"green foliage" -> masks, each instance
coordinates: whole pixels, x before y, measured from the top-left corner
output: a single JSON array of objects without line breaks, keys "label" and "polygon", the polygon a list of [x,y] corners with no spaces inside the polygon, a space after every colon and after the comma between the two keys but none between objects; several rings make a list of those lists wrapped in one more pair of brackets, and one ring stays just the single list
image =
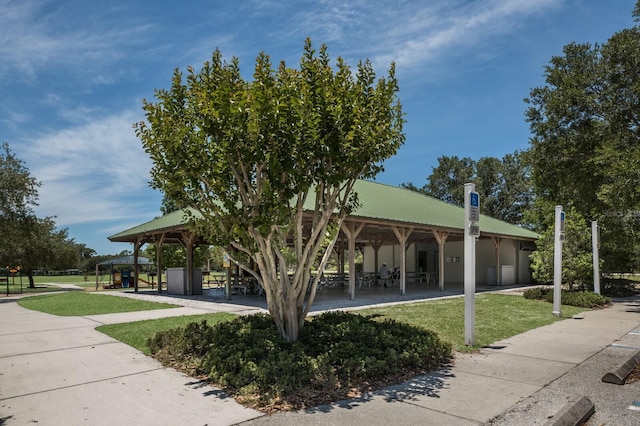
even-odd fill
[{"label": "green foliage", "polygon": [[80,245],[68,238],[67,229],[58,229],[52,217],[38,218],[32,208],[37,205],[38,194],[37,189],[40,184],[29,172],[21,160],[12,153],[8,144],[3,142],[0,154],[0,233],[2,240],[0,247],[0,266],[19,267],[29,280],[29,287],[34,288],[33,273],[34,269],[64,269],[78,267],[81,255],[91,254],[84,245]]},{"label": "green foliage", "polygon": [[[640,27],[634,26],[616,33],[603,45],[571,43],[563,47],[563,55],[552,58],[545,70],[546,85],[531,90],[527,118],[533,135],[531,142],[532,175],[536,194],[552,203],[575,207],[576,211],[587,220],[597,219],[602,229],[602,257],[605,261],[604,269],[611,272],[628,271],[637,266],[637,253],[640,246],[640,240],[636,235],[640,205],[640,192],[637,184],[640,180],[640,135],[638,124],[640,120]],[[638,4],[633,14],[637,19]]]},{"label": "green foliage", "polygon": [[602,294],[611,297],[627,297],[632,296],[638,294],[637,282],[627,279],[618,279],[607,277],[601,280],[601,288]]},{"label": "green foliage", "polygon": [[549,288],[545,287],[535,287],[527,289],[523,294],[524,299],[541,300],[546,300],[549,294],[553,295],[553,290]]},{"label": "green foliage", "polygon": [[31,213],[33,208],[37,203],[38,195],[37,188],[41,185],[35,178],[31,176],[23,161],[16,157],[12,152],[8,143],[4,142],[1,144],[0,159],[0,218],[6,219],[10,219]]},{"label": "green foliage", "polygon": [[[233,314],[222,312],[217,313],[174,317],[169,317],[150,320],[146,320],[129,323],[103,325],[95,329],[129,345],[148,355],[152,354],[147,343],[154,340],[151,337],[156,335],[160,331],[174,330],[179,328],[183,328],[192,323],[198,324],[205,319],[210,324],[229,321],[236,316]],[[162,347],[168,348],[174,346],[170,339],[176,334],[168,333],[165,336],[167,340]]]},{"label": "green foliage", "polygon": [[52,270],[73,268],[79,263],[79,255],[78,246],[73,240],[68,238],[68,229],[57,229],[55,223],[52,218],[38,218],[32,215],[21,218],[20,223],[20,244],[19,249],[14,255],[17,263],[29,278],[30,286],[34,287],[33,274],[36,269]]},{"label": "green foliage", "polygon": [[[395,154],[404,141],[402,108],[397,98],[398,86],[393,63],[386,78],[377,78],[370,61],[360,62],[354,72],[340,57],[333,66],[324,44],[317,53],[308,39],[297,70],[282,62],[275,70],[268,55],[261,53],[256,59],[252,82],[243,79],[237,57],[227,63],[217,49],[198,72],[189,66],[184,77],[181,71],[175,69],[170,90],[156,90],[157,103],[143,101],[147,121],[136,124],[136,132],[153,161],[152,184],[166,195],[169,208],[196,208],[201,217],[192,216],[191,226],[211,244],[232,249],[252,258],[241,266],[262,281],[271,312],[281,333],[294,340],[312,303],[314,292],[307,292],[311,268],[324,269],[324,264],[315,265],[319,254],[331,251],[337,232],[327,244],[325,237],[329,229],[338,229],[342,220],[358,203],[352,188],[358,178],[372,178],[383,169],[383,161]],[[295,258],[294,274],[290,277],[277,272],[286,268],[288,246],[293,241]],[[316,211],[309,215],[309,205]],[[307,219],[302,230],[303,216]]]},{"label": "green foliage", "polygon": [[[186,249],[184,246],[175,244],[163,244],[162,247],[161,264],[163,268],[179,267],[183,267],[187,264]],[[211,259],[209,246],[198,246],[193,251],[193,263],[195,267],[207,267],[207,259]],[[150,243],[145,248],[145,249],[141,255],[146,257],[155,264],[157,257],[157,244]]]},{"label": "green foliage", "polygon": [[[562,282],[571,288],[577,286],[583,289],[593,287],[593,261],[591,235],[591,227],[587,225],[583,217],[572,207],[565,211],[565,241],[562,245]],[[536,244],[537,248],[531,255],[531,262],[532,276],[537,282],[546,284],[553,282],[554,253],[554,237],[555,227],[550,225],[542,234]],[[551,206],[547,205],[547,213],[544,221],[550,223],[555,214]]]},{"label": "green foliage", "polygon": [[533,200],[532,186],[529,181],[530,169],[527,160],[527,152],[516,151],[512,154],[507,154],[501,159],[490,157],[483,157],[476,161],[467,157],[463,158],[442,156],[438,158],[438,166],[433,168],[432,174],[428,178],[428,183],[421,189],[412,184],[403,184],[403,187],[423,193],[461,207],[464,205],[464,184],[468,182],[474,182],[481,199],[480,207],[483,214],[515,224],[524,224],[524,213],[530,206]]},{"label": "green foliage", "polygon": [[159,333],[148,342],[151,352],[165,361],[182,357],[200,359],[198,370],[246,402],[264,409],[275,404],[296,407],[302,407],[301,395],[312,395],[312,399],[319,398],[329,402],[345,396],[351,388],[365,389],[372,383],[398,380],[408,372],[417,373],[436,369],[451,357],[451,346],[443,342],[431,331],[389,320],[379,322],[363,316],[341,312],[324,313],[308,322],[296,342],[288,342],[281,337],[271,319],[265,315],[241,317],[227,323],[210,326],[205,322],[188,324],[185,328]]},{"label": "green foliage", "polygon": [[561,303],[565,305],[582,307],[589,308],[593,308],[599,306],[603,306],[607,304],[611,301],[608,297],[591,292],[587,291],[571,291],[562,293],[561,299]]},{"label": "green foliage", "polygon": [[[561,291],[561,304],[563,305],[587,308],[592,308],[606,305],[611,302],[611,298],[589,291]],[[536,287],[525,291],[524,297],[528,299],[540,300],[544,300],[552,304],[554,295],[553,288],[548,288]]]}]

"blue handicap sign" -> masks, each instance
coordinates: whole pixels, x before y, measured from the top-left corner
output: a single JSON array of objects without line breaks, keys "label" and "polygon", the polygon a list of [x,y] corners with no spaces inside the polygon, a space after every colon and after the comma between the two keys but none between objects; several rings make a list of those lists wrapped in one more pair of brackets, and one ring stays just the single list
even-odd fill
[{"label": "blue handicap sign", "polygon": [[479,207],[479,194],[476,192],[471,192],[470,195],[470,205],[473,207]]}]

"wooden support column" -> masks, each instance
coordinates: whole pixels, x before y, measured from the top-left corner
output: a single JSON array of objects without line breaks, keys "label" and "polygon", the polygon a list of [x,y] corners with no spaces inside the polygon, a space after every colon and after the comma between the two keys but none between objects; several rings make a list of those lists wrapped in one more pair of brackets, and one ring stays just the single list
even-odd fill
[{"label": "wooden support column", "polygon": [[156,252],[157,284],[157,288],[158,294],[161,294],[162,288],[162,268],[161,259],[162,249],[162,245],[166,237],[166,233],[163,233],[158,236],[153,236],[156,244],[156,248],[157,254]]},{"label": "wooden support column", "polygon": [[348,292],[350,300],[354,300],[355,296],[355,257],[356,239],[364,227],[364,222],[357,225],[353,222],[344,223],[344,221],[341,225],[342,232],[346,235],[348,243],[349,257],[349,288]]},{"label": "wooden support column", "polygon": [[444,291],[445,276],[444,271],[445,260],[444,251],[444,245],[446,241],[448,236],[447,232],[434,230],[432,232],[438,244],[439,264],[438,279],[439,277],[439,290]]},{"label": "wooden support column", "polygon": [[413,228],[399,227],[393,226],[391,227],[400,244],[401,249],[400,282],[400,291],[401,295],[405,295],[406,291],[406,254],[407,244],[409,237],[413,231]]},{"label": "wooden support column", "polygon": [[492,236],[491,239],[494,245],[495,253],[495,267],[496,285],[500,286],[502,283],[500,259],[500,254],[501,238]]},{"label": "wooden support column", "polygon": [[378,256],[379,250],[384,242],[381,240],[368,240],[371,245],[374,251],[374,268],[375,268],[374,272],[377,274],[379,271]]},{"label": "wooden support column", "polygon": [[142,237],[137,237],[134,243],[134,250],[133,254],[134,260],[133,270],[134,290],[135,293],[138,293],[138,263],[139,251],[142,246],[145,242]]},{"label": "wooden support column", "polygon": [[96,285],[95,289],[97,292],[99,285],[99,266],[97,262],[96,265],[95,271],[96,281]]},{"label": "wooden support column", "polygon": [[186,258],[187,266],[186,264],[187,274],[187,295],[193,295],[193,252],[195,241],[197,237],[194,233],[185,231],[182,233],[183,243],[186,249]]},{"label": "wooden support column", "polygon": [[515,257],[516,261],[515,266],[516,284],[520,286],[520,241],[516,240],[514,240],[515,252]]}]

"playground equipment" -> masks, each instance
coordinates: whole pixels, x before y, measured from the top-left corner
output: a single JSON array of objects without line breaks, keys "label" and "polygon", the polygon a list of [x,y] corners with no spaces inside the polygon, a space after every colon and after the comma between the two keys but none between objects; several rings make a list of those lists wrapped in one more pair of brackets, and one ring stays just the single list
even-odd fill
[{"label": "playground equipment", "polygon": [[[96,265],[96,290],[102,285],[103,289],[124,288],[135,286],[135,279],[134,260],[133,256],[121,256],[100,263]],[[137,261],[137,265],[141,267],[146,265],[148,270],[151,263],[148,258],[142,257],[138,257]],[[148,282],[139,278],[138,279],[139,282]],[[108,272],[106,275],[103,271],[108,268]],[[109,280],[104,280],[105,275]]]}]

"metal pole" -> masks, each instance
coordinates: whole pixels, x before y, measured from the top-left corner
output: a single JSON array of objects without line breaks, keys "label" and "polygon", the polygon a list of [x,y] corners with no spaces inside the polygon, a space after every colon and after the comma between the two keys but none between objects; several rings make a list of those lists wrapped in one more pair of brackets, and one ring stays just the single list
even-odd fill
[{"label": "metal pole", "polygon": [[475,342],[475,253],[475,237],[470,235],[470,228],[471,224],[470,215],[471,210],[470,199],[471,192],[475,192],[475,184],[471,183],[466,183],[464,188],[465,200],[465,205],[464,250],[464,288],[465,310],[465,344],[468,346],[473,346]]},{"label": "metal pole", "polygon": [[554,287],[553,310],[553,314],[559,317],[562,317],[561,308],[561,295],[562,273],[562,246],[561,235],[562,221],[564,214],[562,210],[562,206],[558,205],[555,208],[555,222],[554,245]]},{"label": "metal pole", "polygon": [[600,294],[600,286],[599,263],[599,232],[598,225],[597,221],[592,221],[592,239],[593,257],[594,291],[596,294]]}]

